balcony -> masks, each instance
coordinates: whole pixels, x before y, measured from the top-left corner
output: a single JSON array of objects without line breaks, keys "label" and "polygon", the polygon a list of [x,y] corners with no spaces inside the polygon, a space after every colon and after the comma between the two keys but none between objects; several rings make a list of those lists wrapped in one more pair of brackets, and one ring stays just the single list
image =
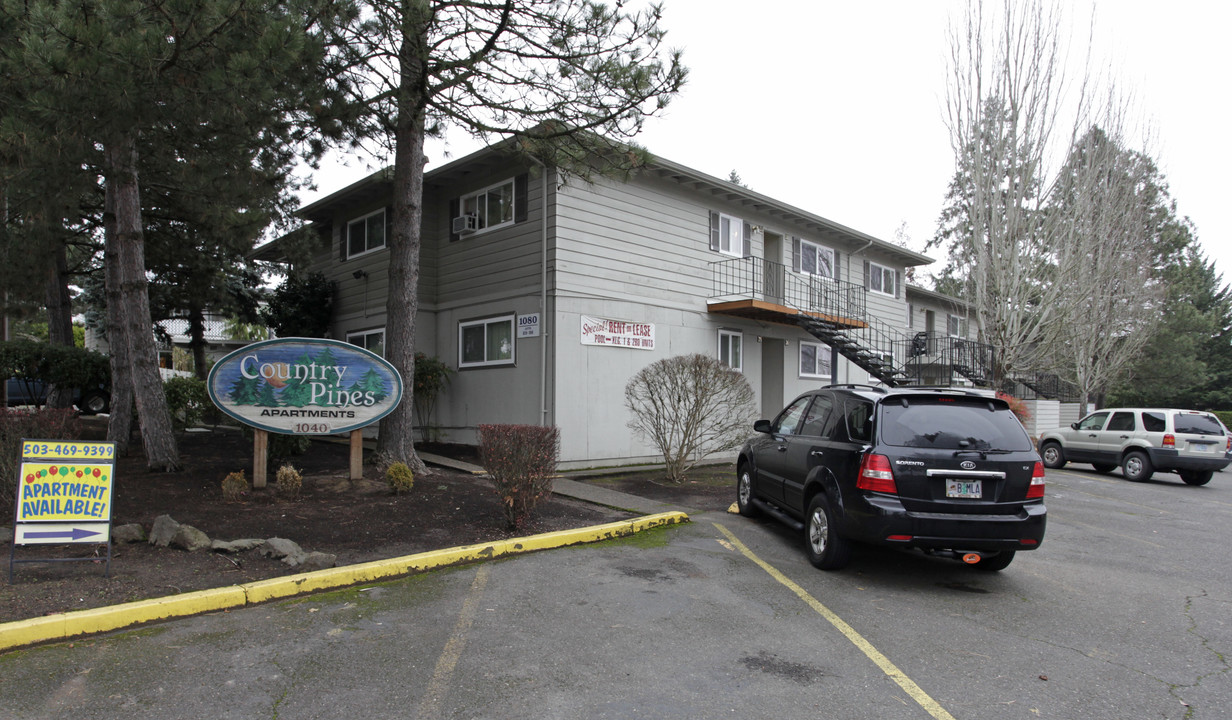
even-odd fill
[{"label": "balcony", "polygon": [[712,293],[708,303],[708,312],[796,326],[802,316],[848,328],[861,328],[866,326],[867,309],[865,288],[848,282],[798,274],[781,264],[754,257],[746,257],[712,262]]}]

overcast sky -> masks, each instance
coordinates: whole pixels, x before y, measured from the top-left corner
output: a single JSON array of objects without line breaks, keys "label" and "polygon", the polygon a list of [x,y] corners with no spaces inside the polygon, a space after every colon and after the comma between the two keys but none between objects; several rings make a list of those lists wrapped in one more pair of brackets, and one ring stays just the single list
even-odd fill
[{"label": "overcast sky", "polygon": [[[668,46],[683,48],[690,81],[663,116],[651,120],[637,141],[659,156],[724,179],[734,169],[751,189],[891,242],[904,222],[911,249],[920,250],[933,232],[955,162],[944,120],[946,27],[966,5],[956,0],[885,0],[867,3],[791,0],[663,0]],[[1139,113],[1155,128],[1155,142],[1147,150],[1158,159],[1181,215],[1191,217],[1207,258],[1214,258],[1226,282],[1232,281],[1232,218],[1227,208],[1232,196],[1232,133],[1228,126],[1226,78],[1230,69],[1225,37],[1232,24],[1232,4],[1190,0],[1166,3],[1120,0],[1096,8],[1094,53],[1099,64],[1111,66],[1122,87],[1133,90]],[[327,163],[315,177],[319,192],[304,195],[305,202],[362,178],[373,161],[354,157]],[[1085,55],[1091,6],[1086,0],[1067,3],[1074,24],[1071,40],[1076,63]],[[449,136],[447,145],[431,144],[429,169],[479,147],[463,137]]]}]

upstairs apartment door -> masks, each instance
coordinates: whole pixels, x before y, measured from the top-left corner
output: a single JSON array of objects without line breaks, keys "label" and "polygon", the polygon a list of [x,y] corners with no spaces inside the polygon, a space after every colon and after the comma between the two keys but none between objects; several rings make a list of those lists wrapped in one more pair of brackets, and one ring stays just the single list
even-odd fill
[{"label": "upstairs apartment door", "polygon": [[784,300],[785,273],[786,269],[783,262],[783,235],[766,231],[763,233],[764,241],[763,282],[764,298],[768,303],[783,304]]}]

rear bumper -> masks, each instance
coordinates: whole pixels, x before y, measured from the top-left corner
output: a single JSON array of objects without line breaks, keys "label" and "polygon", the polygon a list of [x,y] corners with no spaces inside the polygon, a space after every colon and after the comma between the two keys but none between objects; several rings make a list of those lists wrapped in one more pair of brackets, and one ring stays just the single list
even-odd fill
[{"label": "rear bumper", "polygon": [[1176,449],[1148,448],[1149,455],[1152,465],[1159,470],[1183,470],[1206,471],[1220,471],[1232,463],[1232,459],[1225,453],[1213,453],[1209,456],[1181,455]]},{"label": "rear bumper", "polygon": [[1032,550],[1042,545],[1046,527],[1046,508],[1043,502],[1025,503],[1013,514],[943,513],[920,513],[907,511],[898,499],[890,496],[871,496],[864,499],[864,507],[854,513],[846,528],[851,534],[844,533],[848,538],[871,544],[913,547],[936,550],[981,551]]}]

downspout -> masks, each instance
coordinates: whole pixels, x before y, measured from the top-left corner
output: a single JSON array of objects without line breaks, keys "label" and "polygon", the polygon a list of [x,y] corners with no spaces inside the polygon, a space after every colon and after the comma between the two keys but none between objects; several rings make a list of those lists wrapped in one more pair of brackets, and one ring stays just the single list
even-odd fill
[{"label": "downspout", "polygon": [[[852,257],[860,256],[874,243],[870,239],[862,248],[851,254]],[[838,367],[837,363],[838,353],[836,349],[832,348],[832,368],[835,368],[832,374],[837,375],[836,368]],[[846,382],[850,382],[850,362],[845,365]],[[868,315],[867,302],[866,298],[865,314]],[[849,265],[849,273],[850,271],[850,263]]]},{"label": "downspout", "polygon": [[542,343],[540,365],[541,412],[540,426],[547,426],[549,413],[548,400],[548,319],[549,315],[547,311],[548,287],[548,171],[547,165],[536,158],[530,157],[542,170],[541,179],[541,281],[540,303]]}]

